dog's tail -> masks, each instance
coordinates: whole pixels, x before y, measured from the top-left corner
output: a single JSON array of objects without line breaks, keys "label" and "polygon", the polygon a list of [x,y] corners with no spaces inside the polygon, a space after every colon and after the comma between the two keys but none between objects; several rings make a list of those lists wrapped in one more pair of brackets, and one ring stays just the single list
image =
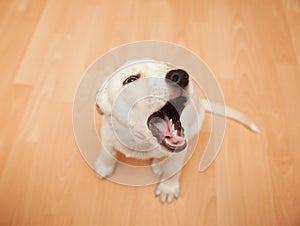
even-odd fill
[{"label": "dog's tail", "polygon": [[246,115],[232,108],[206,100],[202,100],[203,105],[206,111],[225,117],[229,118],[236,121],[240,123],[252,131],[256,133],[260,133],[260,131],[258,127],[251,121],[247,117]]}]

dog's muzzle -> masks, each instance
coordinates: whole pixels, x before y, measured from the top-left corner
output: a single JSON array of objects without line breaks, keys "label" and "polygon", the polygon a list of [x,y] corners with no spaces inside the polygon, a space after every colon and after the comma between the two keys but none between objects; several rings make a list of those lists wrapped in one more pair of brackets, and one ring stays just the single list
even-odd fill
[{"label": "dog's muzzle", "polygon": [[[187,97],[182,94],[182,95],[170,100],[159,110],[150,115],[147,121],[148,128],[149,128],[155,138],[156,137],[157,141],[169,151],[172,152],[179,152],[185,149],[187,145],[186,139],[184,133],[184,129],[181,124],[180,117],[183,110],[187,101]],[[167,73],[165,78],[167,83],[179,89],[183,89],[187,87],[189,82],[189,75],[185,71],[180,69],[175,69],[177,70],[172,70]]]}]

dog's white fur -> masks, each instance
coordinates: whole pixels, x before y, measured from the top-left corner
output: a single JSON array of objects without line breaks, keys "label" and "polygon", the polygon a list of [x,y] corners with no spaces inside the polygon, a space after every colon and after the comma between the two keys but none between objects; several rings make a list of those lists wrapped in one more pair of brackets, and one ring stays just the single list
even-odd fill
[{"label": "dog's white fur", "polygon": [[[156,192],[162,202],[170,202],[179,196],[179,178],[187,150],[187,148],[179,153],[172,153],[163,147],[152,134],[147,125],[147,120],[150,115],[163,107],[167,101],[181,95],[185,95],[189,98],[193,98],[193,89],[192,82],[183,90],[175,86],[168,84],[165,80],[166,73],[173,69],[170,65],[152,60],[141,60],[127,63],[123,66],[105,80],[96,96],[96,102],[103,117],[101,130],[103,146],[95,163],[95,170],[99,177],[104,178],[110,176],[113,172],[116,166],[116,151],[122,152],[125,156],[140,159],[153,159],[152,169],[155,174],[161,177],[161,181],[158,186]],[[196,98],[194,102],[197,109],[197,121],[195,124],[195,115],[192,104],[188,102],[181,115],[181,121],[182,125],[185,130],[185,136],[187,140],[194,136],[200,131],[205,112],[205,110],[211,111],[214,106],[210,106],[208,102],[203,102]],[[227,108],[230,117],[241,122],[254,131],[257,127],[241,114],[233,109]],[[139,75],[140,79],[123,86],[123,81],[131,75]],[[157,160],[167,155],[166,161],[165,159],[162,164],[157,164]],[[216,110],[213,112],[225,115],[220,111]]]}]

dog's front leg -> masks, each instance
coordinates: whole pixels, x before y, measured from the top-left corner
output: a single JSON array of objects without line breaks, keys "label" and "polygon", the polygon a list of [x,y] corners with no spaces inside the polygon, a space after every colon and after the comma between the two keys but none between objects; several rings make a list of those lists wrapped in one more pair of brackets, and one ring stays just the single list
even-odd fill
[{"label": "dog's front leg", "polygon": [[184,160],[186,152],[186,150],[183,151],[175,154],[164,160],[162,167],[163,173],[162,178],[158,186],[155,194],[160,197],[161,202],[166,202],[171,203],[174,199],[178,198],[180,190],[179,179],[183,165]]},{"label": "dog's front leg", "polygon": [[109,176],[113,173],[117,162],[116,157],[116,152],[112,146],[104,146],[106,147],[102,147],[99,155],[94,165],[95,169],[96,172],[99,178],[104,178]]}]

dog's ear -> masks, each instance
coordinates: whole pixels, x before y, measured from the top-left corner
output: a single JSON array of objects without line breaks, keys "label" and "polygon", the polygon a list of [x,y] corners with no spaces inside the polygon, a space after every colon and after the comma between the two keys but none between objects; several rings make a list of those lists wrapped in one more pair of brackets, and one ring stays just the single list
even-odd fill
[{"label": "dog's ear", "polygon": [[111,113],[111,104],[109,100],[107,86],[107,80],[109,79],[106,79],[103,83],[101,87],[98,91],[96,95],[96,103],[97,109],[99,114],[104,115],[110,115]]}]

